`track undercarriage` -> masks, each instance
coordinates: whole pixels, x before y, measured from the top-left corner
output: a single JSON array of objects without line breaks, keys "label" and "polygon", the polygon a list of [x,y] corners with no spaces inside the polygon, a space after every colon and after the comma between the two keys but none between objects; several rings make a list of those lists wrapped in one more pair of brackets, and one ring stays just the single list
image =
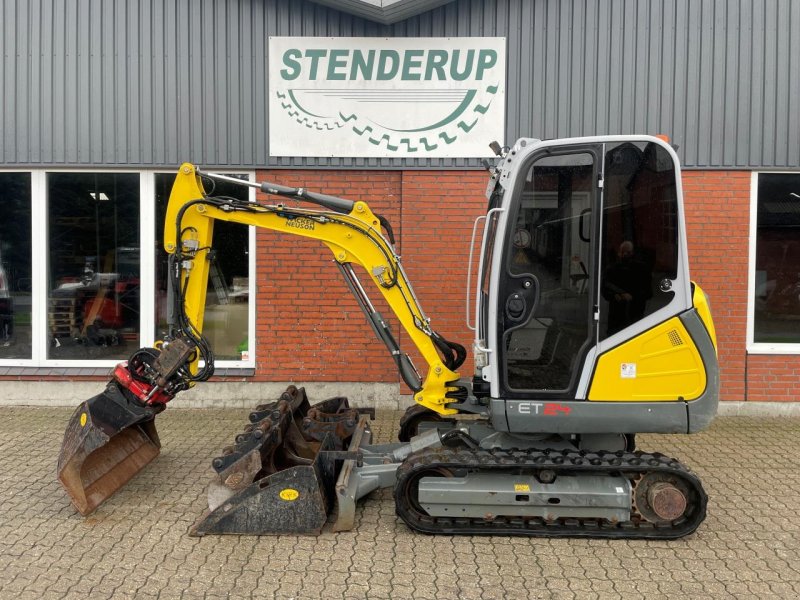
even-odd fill
[{"label": "track undercarriage", "polygon": [[560,537],[673,539],[692,533],[705,517],[707,498],[698,479],[676,461],[662,455],[639,452],[593,452],[560,450],[525,450],[444,449],[423,451],[410,457],[400,466],[394,495],[398,514],[411,528],[425,533],[522,535]]}]

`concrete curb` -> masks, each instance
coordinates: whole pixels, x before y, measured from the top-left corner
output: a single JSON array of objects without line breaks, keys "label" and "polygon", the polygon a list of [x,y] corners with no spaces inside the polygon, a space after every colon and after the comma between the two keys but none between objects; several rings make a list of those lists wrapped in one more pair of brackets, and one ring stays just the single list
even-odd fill
[{"label": "concrete curb", "polygon": [[800,417],[800,402],[744,402],[724,401],[719,404],[717,415],[720,416],[764,417]]},{"label": "concrete curb", "polygon": [[[180,395],[170,408],[234,408],[251,409],[257,404],[276,400],[290,383],[286,382],[214,382],[203,384]],[[63,382],[3,381],[0,385],[0,406],[74,407],[104,390],[104,383],[95,381]],[[318,382],[304,385],[312,403],[334,396],[348,396],[353,406],[392,410],[404,409],[412,405],[414,399],[409,395],[401,395],[399,384],[354,382]],[[717,412],[718,416],[769,417],[800,417],[800,402],[755,402],[721,401]]]},{"label": "concrete curb", "polygon": [[[251,409],[258,404],[276,400],[290,383],[225,382],[221,383],[212,382],[200,385],[179,395],[169,408],[236,408]],[[0,385],[0,406],[73,407],[102,392],[105,386],[104,382],[62,382],[2,381]],[[404,409],[411,404],[411,396],[400,396],[400,384],[349,382],[320,382],[303,385],[312,403],[334,396],[347,396],[353,406],[393,410]]]}]

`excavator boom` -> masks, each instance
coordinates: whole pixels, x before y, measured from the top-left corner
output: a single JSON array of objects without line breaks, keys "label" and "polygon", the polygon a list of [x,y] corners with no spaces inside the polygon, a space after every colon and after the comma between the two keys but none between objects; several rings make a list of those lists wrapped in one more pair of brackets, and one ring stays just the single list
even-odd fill
[{"label": "excavator boom", "polygon": [[[211,173],[205,175],[234,183],[258,187],[262,192],[319,204],[327,211],[248,202],[238,203],[226,198],[221,200],[205,196],[200,183],[200,175],[192,165],[183,164],[175,182],[166,214],[166,223],[173,225],[165,229],[164,247],[168,253],[192,264],[189,269],[184,267],[180,285],[186,288],[182,305],[186,321],[201,331],[209,264],[204,255],[211,247],[214,220],[228,221],[318,240],[328,247],[345,279],[379,338],[385,343],[396,362],[402,378],[415,393],[416,402],[440,414],[456,414],[456,410],[446,406],[452,399],[446,396],[460,376],[455,371],[467,355],[462,346],[445,340],[431,329],[429,320],[422,311],[391,240],[381,234],[382,225],[388,228],[389,238],[393,237],[389,223],[373,213],[367,204],[270,183],[252,183]],[[427,364],[426,377],[421,379],[407,354],[401,352],[386,323],[375,310],[356,274],[353,265],[361,266],[383,296]]]}]

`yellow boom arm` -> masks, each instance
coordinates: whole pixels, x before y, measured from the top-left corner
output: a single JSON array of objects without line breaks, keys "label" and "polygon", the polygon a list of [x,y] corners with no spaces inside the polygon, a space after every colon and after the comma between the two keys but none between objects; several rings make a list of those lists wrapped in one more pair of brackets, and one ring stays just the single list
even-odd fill
[{"label": "yellow boom arm", "polygon": [[[437,349],[444,342],[431,328],[419,305],[392,246],[382,235],[380,221],[365,202],[353,202],[326,196],[314,195],[338,203],[339,211],[315,210],[206,197],[198,171],[190,164],[186,163],[181,166],[170,196],[165,223],[164,248],[170,254],[179,253],[184,314],[199,335],[202,329],[210,262],[207,255],[212,243],[214,220],[221,220],[268,229],[319,240],[329,248],[376,332],[390,348],[405,380],[415,391],[415,402],[444,415],[458,412],[445,405],[453,400],[446,393],[458,391],[452,385],[459,377],[458,373],[446,366]],[[427,363],[427,374],[421,382],[406,355],[400,352],[379,314],[374,311],[350,266],[354,263],[362,266],[378,289]],[[297,194],[282,194],[303,198],[303,189]],[[262,189],[273,184],[262,184]]]}]

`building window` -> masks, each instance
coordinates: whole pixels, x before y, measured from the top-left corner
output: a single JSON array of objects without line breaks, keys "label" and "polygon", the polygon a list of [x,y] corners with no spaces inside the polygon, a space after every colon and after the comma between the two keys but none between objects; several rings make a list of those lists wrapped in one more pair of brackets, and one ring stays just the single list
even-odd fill
[{"label": "building window", "polygon": [[0,173],[0,204],[3,208],[3,217],[0,221],[0,359],[30,359],[32,354],[31,312],[32,308],[31,249],[31,173]]},{"label": "building window", "polygon": [[[166,254],[163,248],[164,216],[175,173],[62,171],[52,170],[0,171],[0,199],[5,215],[0,221],[0,366],[33,367],[109,367],[126,358],[138,347],[149,346],[166,335]],[[254,367],[252,346],[255,333],[254,305],[255,237],[253,227],[216,221],[203,334],[210,339],[219,367]],[[253,188],[204,181],[211,193],[255,201]],[[253,172],[232,176],[253,179]]]},{"label": "building window", "polygon": [[60,360],[125,359],[140,345],[139,326],[140,304],[140,176],[136,173],[47,173],[48,226],[48,286],[47,319],[50,341],[47,358]]},{"label": "building window", "polygon": [[753,175],[753,205],[751,209],[751,270],[749,336],[750,350],[756,352],[800,352],[800,173],[761,173]]},{"label": "building window", "polygon": [[[217,360],[249,361],[250,305],[250,228],[244,225],[219,221],[214,223],[213,249],[210,255],[211,261],[203,324],[203,334],[209,341]],[[161,339],[168,332],[167,317],[167,254],[163,247],[164,220],[170,192],[175,176],[171,174],[155,174],[156,214],[156,241],[157,245],[155,266],[156,308],[155,339]],[[248,200],[250,192],[248,188],[221,181],[203,180],[209,195],[231,197],[241,200]],[[231,175],[246,179],[247,175]]]}]

